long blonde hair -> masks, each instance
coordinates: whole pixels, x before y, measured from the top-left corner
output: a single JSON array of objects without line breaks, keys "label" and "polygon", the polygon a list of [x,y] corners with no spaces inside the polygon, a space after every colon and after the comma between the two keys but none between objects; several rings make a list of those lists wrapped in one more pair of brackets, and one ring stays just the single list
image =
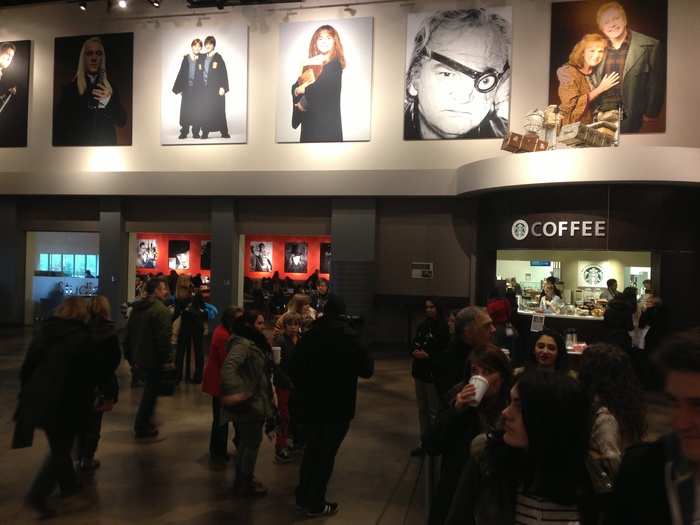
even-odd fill
[{"label": "long blonde hair", "polygon": [[104,86],[111,90],[111,85],[107,79],[106,68],[106,55],[103,43],[99,37],[91,37],[83,43],[80,54],[77,71],[75,77],[79,94],[82,96],[85,92],[87,88],[85,61],[85,54],[88,44],[93,43],[97,43],[102,51],[102,60],[100,66],[99,76],[100,80]]},{"label": "long blonde hair", "polygon": [[190,275],[182,274],[178,276],[176,287],[175,296],[176,300],[191,299],[192,295],[192,286],[191,279]]},{"label": "long blonde hair", "polygon": [[67,298],[55,309],[54,314],[56,317],[67,320],[76,320],[86,322],[89,320],[89,314],[87,301],[84,298],[72,296]]},{"label": "long blonde hair", "polygon": [[88,309],[92,317],[100,317],[106,320],[111,320],[111,308],[110,304],[108,300],[104,295],[98,295],[91,298],[90,300]]}]

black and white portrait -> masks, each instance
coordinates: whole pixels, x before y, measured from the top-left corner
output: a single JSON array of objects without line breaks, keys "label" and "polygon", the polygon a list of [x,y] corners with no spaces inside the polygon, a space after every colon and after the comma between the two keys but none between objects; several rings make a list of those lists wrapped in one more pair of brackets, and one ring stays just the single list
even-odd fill
[{"label": "black and white portrait", "polygon": [[99,146],[132,145],[132,87],[133,65],[133,32],[60,38],[55,38],[54,76],[53,146]]},{"label": "black and white portrait", "polygon": [[202,240],[200,246],[201,249],[200,254],[200,268],[203,270],[211,270],[211,240]]},{"label": "black and white portrait", "polygon": [[332,254],[331,243],[325,243],[321,242],[320,245],[320,273],[325,274],[329,274],[331,270],[331,260]]},{"label": "black and white portrait", "polygon": [[475,9],[460,9],[408,15],[406,74],[404,105],[404,140],[447,139],[498,138],[507,134],[510,105],[511,53],[512,41],[511,6]]},{"label": "black and white portrait", "polygon": [[162,40],[161,125],[161,141],[162,145],[241,143],[246,143],[247,80],[248,30],[242,23],[212,24],[198,28],[194,22],[188,22],[183,26],[163,33]]},{"label": "black and white portrait", "polygon": [[139,239],[137,242],[137,262],[136,266],[139,268],[147,268],[152,269],[156,268],[158,257],[157,243],[155,239]]},{"label": "black and white portrait", "polygon": [[308,247],[307,243],[298,242],[300,243],[287,242],[289,243],[285,243],[285,266],[284,271],[287,273],[307,273],[308,269]]},{"label": "black and white portrait", "polygon": [[189,259],[190,253],[190,240],[170,240],[168,248],[168,268],[175,270],[190,269],[190,263]]},{"label": "black and white portrait", "polygon": [[250,254],[250,260],[249,267],[250,271],[259,272],[272,272],[273,250],[271,241],[251,241],[249,246]]},{"label": "black and white portrait", "polygon": [[0,41],[0,147],[27,147],[27,141],[29,85],[31,41]]},{"label": "black and white portrait", "polygon": [[359,141],[370,140],[372,67],[372,18],[351,18],[325,21],[287,23],[280,25],[280,84],[278,88],[276,134],[277,142],[300,142],[305,143]]}]

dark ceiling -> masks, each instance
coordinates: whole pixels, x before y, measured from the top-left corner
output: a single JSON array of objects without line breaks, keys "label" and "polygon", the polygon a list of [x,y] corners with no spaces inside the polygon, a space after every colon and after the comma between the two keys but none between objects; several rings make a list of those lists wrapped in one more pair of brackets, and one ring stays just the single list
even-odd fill
[{"label": "dark ceiling", "polygon": [[[183,4],[193,8],[208,7],[230,6],[251,5],[260,5],[282,3],[300,3],[300,0],[161,0],[163,4],[166,2]],[[77,2],[77,0],[0,0],[0,7],[6,7],[26,5],[46,3],[55,3],[60,1],[69,2]],[[102,2],[106,3],[107,0],[86,0],[89,2]]]}]

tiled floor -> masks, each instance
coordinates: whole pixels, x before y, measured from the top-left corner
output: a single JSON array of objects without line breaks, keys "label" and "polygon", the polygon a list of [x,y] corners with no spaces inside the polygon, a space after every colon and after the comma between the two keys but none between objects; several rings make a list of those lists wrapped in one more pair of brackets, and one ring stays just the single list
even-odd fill
[{"label": "tiled floor", "polygon": [[[98,456],[102,464],[86,491],[94,505],[85,510],[60,516],[49,523],[94,525],[179,524],[203,525],[210,524],[289,524],[297,521],[292,493],[297,479],[298,464],[279,466],[272,462],[273,449],[269,442],[263,443],[256,476],[269,486],[270,492],[266,498],[251,503],[231,498],[232,472],[211,470],[206,461],[211,412],[210,398],[193,385],[187,385],[171,398],[161,398],[158,411],[164,440],[150,444],[135,444],[131,434],[132,419],[141,391],[123,387],[120,401],[114,411],[106,415]],[[416,525],[424,521],[424,491],[420,460],[408,460],[407,453],[416,443],[416,411],[407,360],[399,358],[383,358],[378,360],[375,378],[361,382],[357,416],[339,454],[328,497],[341,503],[341,512],[333,518],[312,520],[314,523],[392,525]],[[11,419],[18,386],[18,371],[29,333],[14,331],[0,332],[0,441],[4,444],[0,451],[0,525],[32,523],[32,515],[21,507],[22,497],[46,449],[44,437],[37,432],[35,447],[21,450],[9,450],[12,428]],[[652,436],[665,431],[668,425],[668,411],[659,396],[654,396],[650,411]],[[123,365],[119,372],[121,385],[128,385],[128,371]]]}]

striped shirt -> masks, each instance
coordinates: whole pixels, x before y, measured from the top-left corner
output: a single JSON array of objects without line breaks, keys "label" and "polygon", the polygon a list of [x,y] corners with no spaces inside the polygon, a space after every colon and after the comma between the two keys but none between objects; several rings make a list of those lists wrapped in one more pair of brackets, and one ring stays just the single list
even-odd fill
[{"label": "striped shirt", "polygon": [[516,514],[515,525],[533,525],[537,524],[558,525],[580,525],[580,516],[576,505],[562,505],[531,495],[526,495],[521,492],[518,492],[516,503]]}]

